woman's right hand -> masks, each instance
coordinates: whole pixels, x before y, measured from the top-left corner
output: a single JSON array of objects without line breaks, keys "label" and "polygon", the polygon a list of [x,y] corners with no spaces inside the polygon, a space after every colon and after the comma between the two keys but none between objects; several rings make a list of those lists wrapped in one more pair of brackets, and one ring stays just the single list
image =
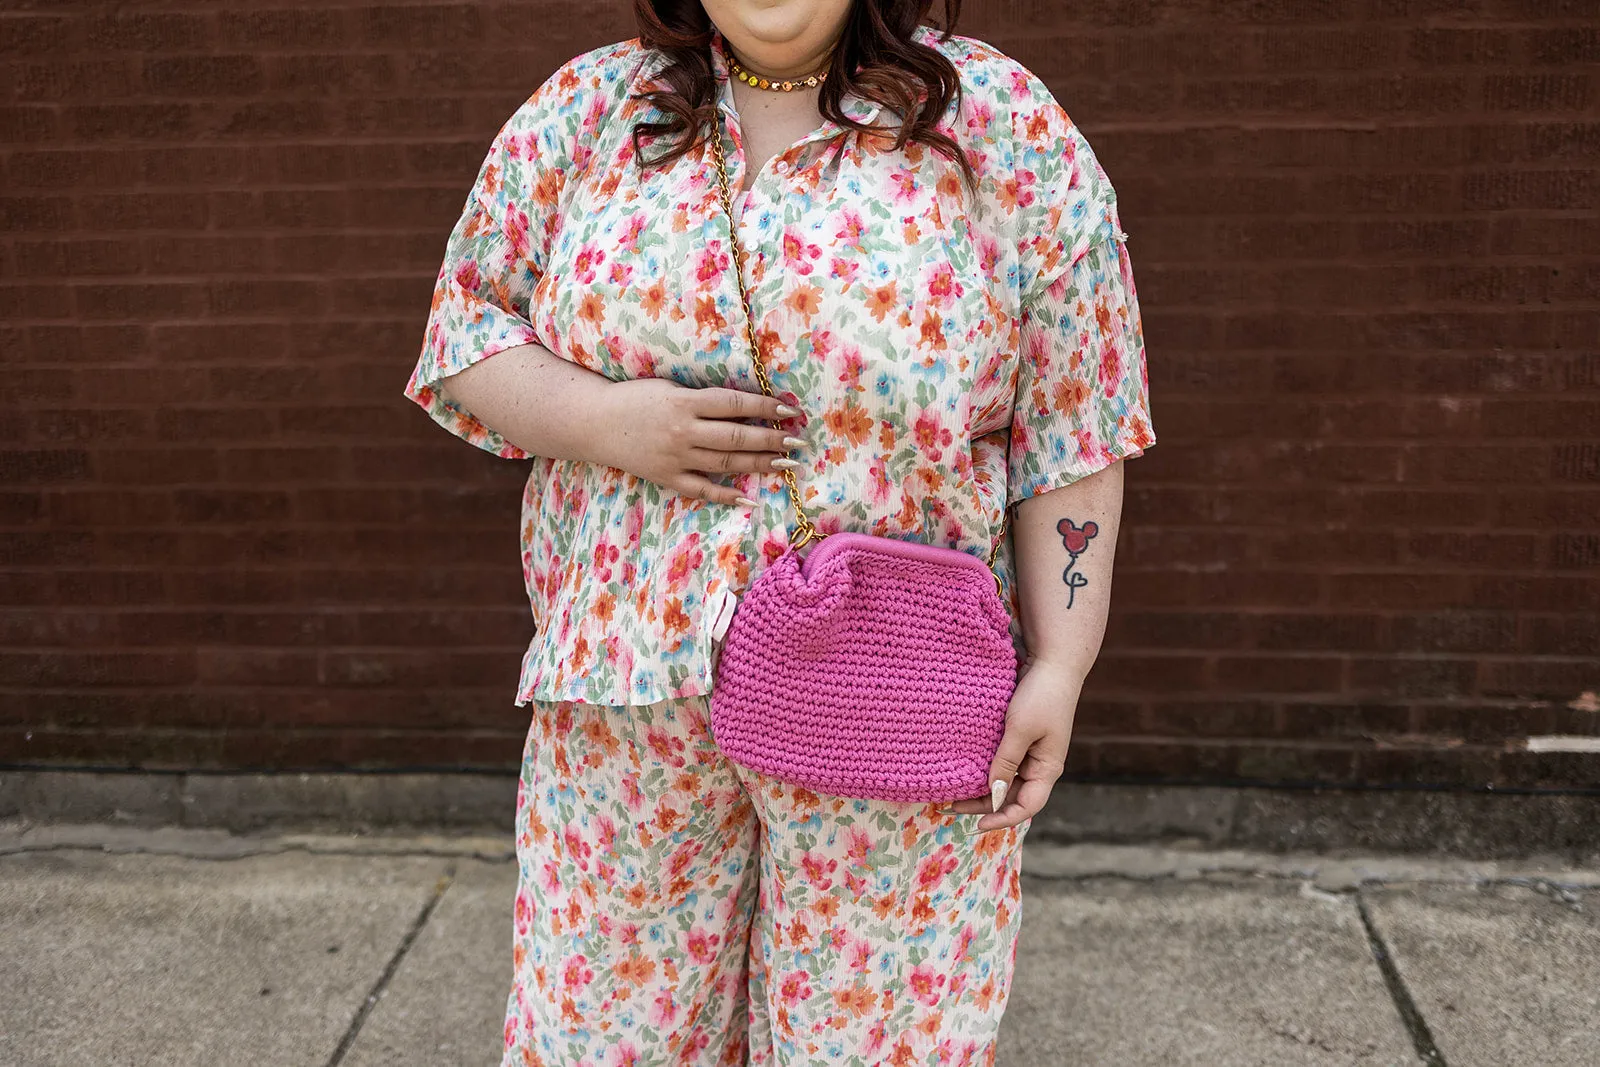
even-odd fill
[{"label": "woman's right hand", "polygon": [[728,504],[746,503],[740,490],[711,480],[715,475],[742,472],[774,473],[790,462],[785,453],[806,443],[782,430],[738,421],[742,419],[777,420],[801,415],[798,411],[762,394],[721,387],[690,388],[666,378],[651,377],[618,381],[603,389],[600,416],[593,427],[592,452],[597,460],[687,496]]}]

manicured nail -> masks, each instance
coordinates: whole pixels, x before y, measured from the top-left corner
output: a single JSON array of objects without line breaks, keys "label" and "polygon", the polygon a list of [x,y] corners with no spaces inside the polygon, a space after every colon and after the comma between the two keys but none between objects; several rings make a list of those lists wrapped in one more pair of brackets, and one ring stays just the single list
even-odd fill
[{"label": "manicured nail", "polygon": [[799,462],[786,458],[781,457],[771,460],[771,466],[778,469],[795,469],[801,466]]},{"label": "manicured nail", "polygon": [[740,504],[753,507],[758,506],[758,502],[747,497],[742,496],[737,498],[737,502]]},{"label": "manicured nail", "polygon": [[803,439],[786,435],[782,440],[783,445],[787,448],[792,449],[805,447],[808,443]]},{"label": "manicured nail", "polygon": [[1002,780],[995,780],[992,785],[991,790],[991,794],[992,810],[998,812],[1004,800],[1007,789],[1007,783]]},{"label": "manicured nail", "polygon": [[785,418],[797,416],[801,414],[800,410],[791,406],[780,404],[776,406],[776,413]]}]

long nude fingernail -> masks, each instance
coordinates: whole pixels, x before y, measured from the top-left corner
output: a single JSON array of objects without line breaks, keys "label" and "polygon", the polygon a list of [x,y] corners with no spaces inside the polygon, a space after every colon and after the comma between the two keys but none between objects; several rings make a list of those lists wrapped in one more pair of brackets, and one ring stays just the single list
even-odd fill
[{"label": "long nude fingernail", "polygon": [[786,458],[779,457],[770,461],[772,467],[779,469],[795,469],[801,466],[799,462]]},{"label": "long nude fingernail", "polygon": [[794,417],[801,414],[800,410],[788,405],[778,404],[775,409],[778,415],[782,417]]},{"label": "long nude fingernail", "polygon": [[757,501],[742,496],[737,498],[737,502],[742,505],[749,506],[759,506]]},{"label": "long nude fingernail", "polygon": [[791,449],[804,447],[808,444],[804,439],[790,436],[786,436],[781,440],[784,446]]},{"label": "long nude fingernail", "polygon": [[991,790],[991,796],[992,810],[997,812],[1000,808],[1004,800],[1008,788],[1006,782],[1002,780],[995,780],[992,785]]}]

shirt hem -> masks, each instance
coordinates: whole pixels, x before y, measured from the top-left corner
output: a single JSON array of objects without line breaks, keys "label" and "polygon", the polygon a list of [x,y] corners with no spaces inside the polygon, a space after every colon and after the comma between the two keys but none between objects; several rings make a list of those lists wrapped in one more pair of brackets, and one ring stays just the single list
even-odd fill
[{"label": "shirt hem", "polygon": [[593,686],[585,676],[574,677],[556,685],[537,677],[518,691],[514,699],[515,706],[522,707],[535,703],[574,702],[612,706],[642,706],[680,698],[710,695],[713,680],[709,669],[690,676],[677,684],[642,684],[632,686],[622,700],[614,688]]},{"label": "shirt hem", "polygon": [[1008,489],[1008,506],[1013,506],[1027,499],[1074,483],[1101,471],[1122,460],[1137,458],[1156,443],[1154,434],[1147,434],[1142,444],[1130,438],[1118,439],[1090,460],[1063,467],[1054,468],[1028,478]]}]

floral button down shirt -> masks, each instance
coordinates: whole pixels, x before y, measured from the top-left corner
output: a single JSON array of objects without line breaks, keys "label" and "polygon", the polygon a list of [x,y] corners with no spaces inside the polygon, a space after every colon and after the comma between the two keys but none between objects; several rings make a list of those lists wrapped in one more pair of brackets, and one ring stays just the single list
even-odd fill
[{"label": "floral button down shirt", "polygon": [[[1141,322],[1113,188],[1083,136],[1037,75],[983,41],[922,26],[915,35],[954,62],[964,95],[941,119],[981,178],[973,196],[946,155],[825,121],[750,177],[720,38],[711,49],[739,236],[747,253],[746,279],[775,390],[805,413],[780,425],[808,443],[793,453],[806,506],[821,533],[850,530],[953,547],[986,558],[1007,505],[1073,482],[1153,445]],[[782,552],[794,516],[779,474],[722,474],[758,507],[693,500],[613,467],[531,456],[440,394],[440,381],[507,348],[533,343],[614,380],[659,376],[693,387],[722,386],[758,392],[711,150],[705,143],[667,167],[641,171],[629,132],[659,112],[636,99],[665,59],[635,38],[591,50],[565,63],[512,115],[494,139],[446,247],[419,359],[404,392],[444,428],[492,454],[532,462],[522,501],[522,565],[537,630],[524,658],[516,703],[561,699],[633,705],[711,691],[716,610]],[[847,94],[841,106],[855,120],[892,128],[897,116],[881,105]],[[996,562],[1021,652],[1009,536]]]}]

